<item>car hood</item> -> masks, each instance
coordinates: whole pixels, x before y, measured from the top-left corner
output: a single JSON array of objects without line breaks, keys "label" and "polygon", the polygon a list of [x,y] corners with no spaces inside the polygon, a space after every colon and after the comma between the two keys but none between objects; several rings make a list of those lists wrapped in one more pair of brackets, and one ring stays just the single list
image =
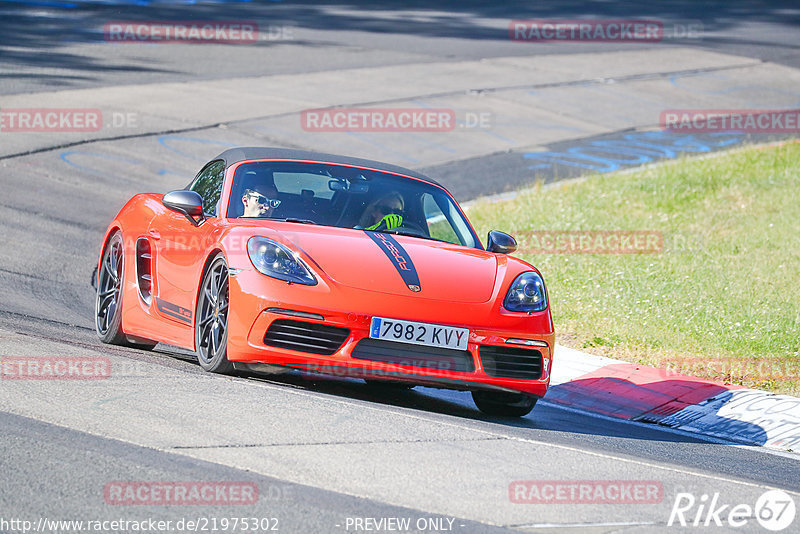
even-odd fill
[{"label": "car hood", "polygon": [[279,232],[288,245],[303,253],[313,269],[323,272],[336,283],[353,288],[393,294],[417,294],[422,298],[451,301],[457,303],[484,303],[492,297],[498,267],[495,255],[481,250],[425,239],[357,230],[292,224],[291,230]]}]

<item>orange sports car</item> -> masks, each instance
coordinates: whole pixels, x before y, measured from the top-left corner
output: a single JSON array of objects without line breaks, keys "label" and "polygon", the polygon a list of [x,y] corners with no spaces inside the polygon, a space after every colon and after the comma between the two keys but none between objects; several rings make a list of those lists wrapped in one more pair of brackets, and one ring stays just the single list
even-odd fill
[{"label": "orange sports car", "polygon": [[209,372],[296,370],[306,373],[354,377],[389,387],[427,386],[470,391],[479,410],[494,415],[525,416],[548,389],[553,356],[554,333],[547,293],[540,273],[527,263],[509,255],[517,246],[512,236],[490,231],[485,249],[458,204],[443,186],[414,171],[368,160],[287,149],[237,148],[225,151],[204,166],[186,189],[164,194],[146,193],[133,196],[111,222],[104,238],[96,275],[96,331],[103,342],[150,349],[159,341],[196,351],[200,365]]}]

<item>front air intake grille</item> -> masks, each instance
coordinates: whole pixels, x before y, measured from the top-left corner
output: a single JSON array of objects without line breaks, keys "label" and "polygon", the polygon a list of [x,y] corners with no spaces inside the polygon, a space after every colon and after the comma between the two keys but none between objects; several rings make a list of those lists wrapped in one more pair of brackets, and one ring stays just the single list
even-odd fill
[{"label": "front air intake grille", "polygon": [[458,372],[473,372],[475,368],[471,353],[466,350],[436,348],[396,342],[365,338],[358,342],[352,353],[353,358],[407,366]]},{"label": "front air intake grille", "polygon": [[539,379],[542,375],[542,356],[541,351],[521,348],[498,346],[480,345],[479,350],[482,365],[486,374],[493,377],[519,379]]},{"label": "front air intake grille", "polygon": [[285,319],[277,319],[271,323],[264,337],[264,343],[269,346],[322,355],[331,355],[339,349],[351,333],[349,329],[315,323]]}]

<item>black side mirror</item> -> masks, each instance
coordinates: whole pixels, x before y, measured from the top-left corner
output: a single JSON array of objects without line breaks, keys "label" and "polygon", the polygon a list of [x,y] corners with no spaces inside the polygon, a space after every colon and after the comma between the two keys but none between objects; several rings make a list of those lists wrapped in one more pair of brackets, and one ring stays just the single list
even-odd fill
[{"label": "black side mirror", "polygon": [[162,197],[162,202],[167,208],[187,216],[196,227],[204,220],[203,205],[202,197],[195,191],[182,190],[170,191]]},{"label": "black side mirror", "polygon": [[487,246],[487,251],[496,253],[509,254],[514,252],[517,248],[517,241],[510,235],[499,231],[493,230],[488,233]]}]

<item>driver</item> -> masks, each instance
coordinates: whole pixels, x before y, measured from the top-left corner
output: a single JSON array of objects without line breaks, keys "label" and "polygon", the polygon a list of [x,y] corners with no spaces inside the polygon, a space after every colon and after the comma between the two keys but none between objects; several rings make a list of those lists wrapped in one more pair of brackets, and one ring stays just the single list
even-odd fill
[{"label": "driver", "polygon": [[359,221],[359,227],[368,230],[383,231],[392,230],[402,225],[403,219],[404,201],[402,195],[396,191],[391,191],[370,203],[365,209]]},{"label": "driver", "polygon": [[255,186],[251,189],[246,189],[242,197],[242,201],[244,208],[244,212],[242,217],[252,217],[257,218],[270,217],[275,209],[282,203],[277,199],[278,191],[274,186],[264,185],[259,186]]}]

